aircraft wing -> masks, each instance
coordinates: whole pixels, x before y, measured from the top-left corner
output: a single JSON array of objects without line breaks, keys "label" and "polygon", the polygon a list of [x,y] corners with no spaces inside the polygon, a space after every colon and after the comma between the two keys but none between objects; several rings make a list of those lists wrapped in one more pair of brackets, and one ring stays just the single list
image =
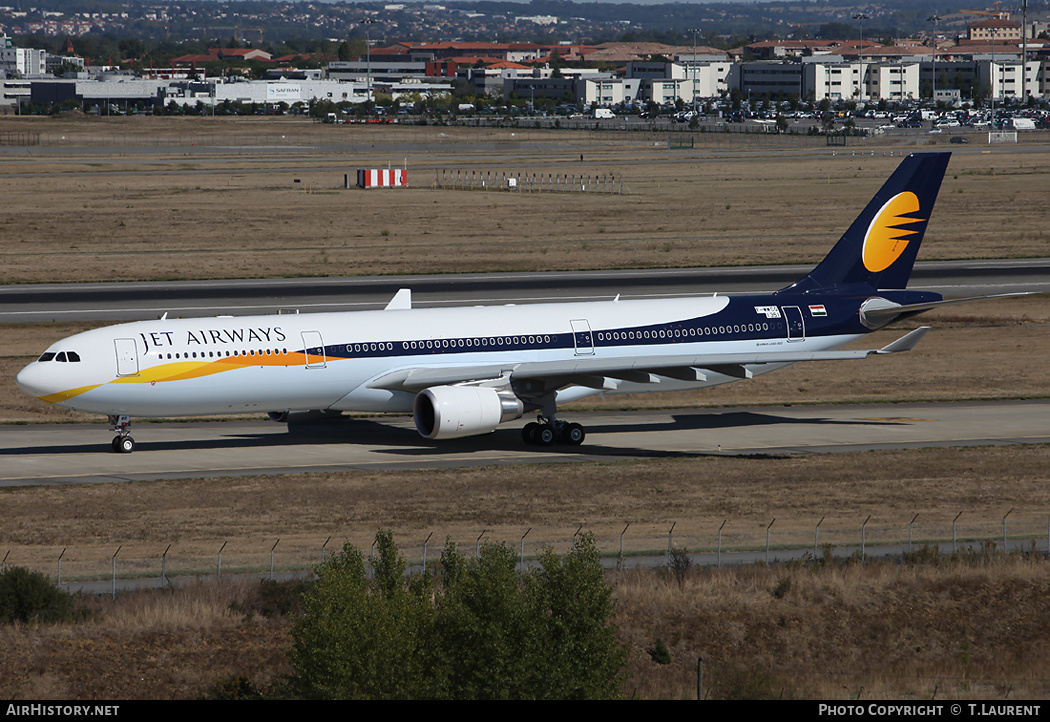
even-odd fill
[{"label": "aircraft wing", "polygon": [[776,351],[733,354],[673,354],[664,356],[608,358],[585,356],[566,360],[496,364],[403,368],[383,374],[367,384],[368,388],[417,392],[432,386],[493,381],[541,379],[556,381],[559,386],[582,386],[590,388],[612,390],[622,381],[644,383],[655,382],[661,377],[700,382],[706,380],[708,372],[744,379],[753,376],[748,366],[766,364],[789,364],[811,361],[856,360],[875,354],[898,353],[912,349],[930,328],[920,327],[883,348],[875,349],[809,352]]}]

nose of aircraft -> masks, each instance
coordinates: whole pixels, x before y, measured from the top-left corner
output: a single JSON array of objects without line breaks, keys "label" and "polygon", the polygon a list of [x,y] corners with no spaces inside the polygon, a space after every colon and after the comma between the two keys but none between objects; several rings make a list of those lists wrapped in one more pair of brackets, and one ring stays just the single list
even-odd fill
[{"label": "nose of aircraft", "polygon": [[48,382],[46,364],[34,362],[22,369],[17,375],[15,381],[17,386],[24,392],[34,397],[39,398],[54,392],[53,384]]}]

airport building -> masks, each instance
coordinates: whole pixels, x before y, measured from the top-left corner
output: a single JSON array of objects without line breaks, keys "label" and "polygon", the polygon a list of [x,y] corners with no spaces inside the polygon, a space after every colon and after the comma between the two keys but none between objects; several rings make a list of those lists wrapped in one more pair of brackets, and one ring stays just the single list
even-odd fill
[{"label": "airport building", "polygon": [[[343,81],[305,78],[250,81],[241,79],[141,78],[129,75],[112,74],[90,79],[45,79],[29,81],[30,97],[33,103],[61,105],[70,102],[79,103],[84,110],[96,108],[115,111],[158,104],[166,106],[172,103],[183,106],[194,106],[200,103],[209,107],[225,103],[240,104],[289,104],[325,100],[335,103],[363,103],[368,99],[369,85],[366,81]],[[411,94],[447,93],[451,91],[451,83],[422,83],[409,80],[403,81],[373,81],[370,85],[372,94],[383,93],[395,98]]]},{"label": "airport building", "polygon": [[47,52],[43,50],[16,47],[10,37],[0,36],[0,70],[8,77],[20,78],[39,77],[47,74]]},{"label": "airport building", "polygon": [[[1050,44],[1030,41],[1027,63],[1011,38],[997,32],[988,24],[989,37],[961,38],[953,44],[883,46],[875,43],[760,43],[749,46],[749,53],[769,59],[738,61],[707,47],[688,53],[668,46],[633,48],[619,72],[564,67],[561,61],[595,59],[608,50],[526,44],[464,43],[399,43],[358,60],[332,62],[325,68],[305,70],[277,66],[264,71],[265,80],[249,80],[239,77],[206,77],[196,58],[175,59],[193,64],[193,70],[151,73],[117,71],[89,77],[83,60],[71,54],[51,55],[41,50],[14,47],[12,39],[0,36],[0,104],[15,108],[25,103],[125,108],[152,104],[293,103],[326,100],[338,103],[362,103],[380,93],[394,98],[450,93],[454,79],[468,84],[474,94],[609,107],[635,103],[692,104],[733,94],[748,100],[854,100],[859,102],[934,98],[949,103],[973,98],[1020,99],[1026,94],[1050,98]],[[199,59],[210,61],[253,51],[219,49]]]}]

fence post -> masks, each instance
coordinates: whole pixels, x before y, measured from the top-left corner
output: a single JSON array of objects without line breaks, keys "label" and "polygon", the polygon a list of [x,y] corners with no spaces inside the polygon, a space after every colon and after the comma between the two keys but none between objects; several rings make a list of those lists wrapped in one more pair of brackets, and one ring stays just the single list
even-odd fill
[{"label": "fence post", "polygon": [[727,522],[726,518],[719,527],[718,534],[717,559],[717,566],[721,568],[721,559],[722,537],[722,533],[723,529]]},{"label": "fence post", "polygon": [[111,558],[112,578],[111,593],[111,597],[115,599],[116,584],[116,580],[115,561],[118,554],[123,545],[120,545]]},{"label": "fence post", "polygon": [[768,566],[769,560],[770,534],[771,528],[775,521],[775,518],[773,518],[767,527],[766,532],[766,543],[765,562]]},{"label": "fence post", "polygon": [[280,539],[278,538],[274,545],[271,547],[270,556],[270,569],[269,576],[271,580],[273,579],[274,565],[274,552],[276,547],[279,543]]},{"label": "fence post", "polygon": [[1002,518],[1003,545],[1003,549],[1004,555],[1007,551],[1007,546],[1006,523],[1006,519],[1013,510],[1013,507]]},{"label": "fence post", "polygon": [[[622,568],[624,557],[624,537],[626,532],[630,525],[630,523],[628,523],[621,532],[620,537],[620,543],[618,564],[618,568]],[[1050,529],[1050,519],[1048,519],[1048,529]]]},{"label": "fence post", "polygon": [[522,572],[525,568],[524,559],[524,548],[525,538],[531,530],[530,526],[525,532],[520,539],[520,565]]},{"label": "fence post", "polygon": [[815,561],[817,558],[818,549],[819,531],[819,527],[823,521],[825,517],[823,515],[821,519],[815,527],[814,544],[814,550],[813,555]]},{"label": "fence post", "polygon": [[162,585],[167,586],[166,571],[166,556],[170,548],[171,544],[169,544],[162,555],[162,576],[161,574]]},{"label": "fence post", "polygon": [[862,525],[862,536],[861,553],[861,557],[862,561],[866,559],[866,526],[871,517],[870,514]]},{"label": "fence post", "polygon": [[227,545],[228,541],[224,541],[223,545],[219,549],[217,557],[217,577],[221,577],[221,570],[222,552],[226,545]]}]

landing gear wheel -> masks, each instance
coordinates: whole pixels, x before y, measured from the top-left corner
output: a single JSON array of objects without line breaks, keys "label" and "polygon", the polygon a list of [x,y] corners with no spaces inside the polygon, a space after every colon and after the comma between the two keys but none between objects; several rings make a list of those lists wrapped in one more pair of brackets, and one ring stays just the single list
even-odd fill
[{"label": "landing gear wheel", "polygon": [[522,428],[522,437],[524,442],[529,445],[550,446],[557,443],[576,447],[582,443],[586,435],[582,425],[575,423],[569,423],[551,418],[539,416],[536,422],[529,422]]},{"label": "landing gear wheel", "polygon": [[115,436],[111,445],[114,452],[121,453],[131,453],[135,447],[135,440],[130,436]]},{"label": "landing gear wheel", "polygon": [[134,450],[135,444],[133,439],[130,435],[130,417],[126,415],[109,415],[110,431],[117,432],[111,443],[112,450],[117,453],[130,453]]},{"label": "landing gear wheel", "polygon": [[586,435],[582,426],[577,423],[569,423],[565,429],[564,436],[564,440],[568,445],[576,446],[581,445]]}]

